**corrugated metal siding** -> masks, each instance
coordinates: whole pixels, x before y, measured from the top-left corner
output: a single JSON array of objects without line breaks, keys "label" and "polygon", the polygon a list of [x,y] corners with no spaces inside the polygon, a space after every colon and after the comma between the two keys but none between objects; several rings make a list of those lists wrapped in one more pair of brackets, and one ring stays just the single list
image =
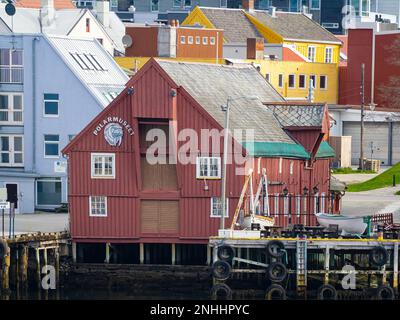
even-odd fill
[{"label": "corrugated metal siding", "polygon": [[108,213],[107,217],[89,217],[89,196],[70,196],[70,208],[71,230],[71,234],[73,238],[89,238],[102,239],[125,238],[134,238],[138,234],[136,218],[136,199],[134,198],[119,197],[107,196],[107,207]]}]

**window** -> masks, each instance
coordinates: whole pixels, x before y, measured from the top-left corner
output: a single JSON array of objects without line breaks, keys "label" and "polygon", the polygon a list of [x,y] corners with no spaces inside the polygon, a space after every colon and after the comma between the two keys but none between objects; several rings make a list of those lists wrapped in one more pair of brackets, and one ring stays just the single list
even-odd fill
[{"label": "window", "polygon": [[6,94],[0,93],[0,124],[23,124],[23,111],[22,94],[9,94],[11,93]]},{"label": "window", "polygon": [[91,156],[91,178],[115,178],[115,154],[104,154],[92,153]]},{"label": "window", "polygon": [[23,144],[23,135],[0,135],[0,165],[2,166],[15,167],[19,167],[23,166],[23,155],[24,151]]},{"label": "window", "polygon": [[[211,211],[210,216],[213,217],[221,217],[222,208],[221,203],[221,198],[217,197],[212,197],[211,200]],[[224,217],[228,217],[229,215],[229,200],[230,199],[226,198],[226,208],[225,212]]]},{"label": "window", "polygon": [[86,32],[90,32],[90,18],[86,18]]},{"label": "window", "polygon": [[181,5],[181,0],[174,0],[173,3],[173,7],[180,7]]},{"label": "window", "polygon": [[311,0],[311,10],[320,10],[320,0]]},{"label": "window", "polygon": [[180,38],[180,42],[181,44],[185,44],[185,36],[181,36]]},{"label": "window", "polygon": [[201,40],[200,36],[196,36],[196,44],[200,44],[201,42]]},{"label": "window", "polygon": [[321,193],[320,202],[320,212],[324,213],[325,211],[325,203],[326,197],[324,192]]},{"label": "window", "polygon": [[226,8],[227,6],[227,0],[220,0],[220,7],[222,8]]},{"label": "window", "polygon": [[202,40],[203,45],[207,45],[208,43],[208,37],[203,37]]},{"label": "window", "polygon": [[210,37],[210,45],[215,45],[215,37]]},{"label": "window", "polygon": [[306,88],[305,79],[305,75],[299,75],[299,88],[303,88],[302,89]]},{"label": "window", "polygon": [[325,50],[325,63],[332,63],[332,58],[333,48],[331,47],[326,47]]},{"label": "window", "polygon": [[268,82],[270,82],[270,74],[267,73],[265,77]]},{"label": "window", "polygon": [[157,12],[159,9],[159,0],[151,0],[151,11],[153,12]]},{"label": "window", "polygon": [[188,36],[188,44],[193,44],[193,36]]},{"label": "window", "polygon": [[58,158],[59,156],[59,135],[53,134],[45,134],[44,137],[44,154],[45,158]]},{"label": "window", "polygon": [[314,75],[310,75],[310,80],[312,83],[313,88],[316,88],[316,76]]},{"label": "window", "polygon": [[107,197],[103,196],[90,196],[89,199],[89,209],[90,207],[89,214],[91,216],[95,216],[106,217],[107,215]]},{"label": "window", "polygon": [[191,7],[192,5],[192,1],[190,0],[185,0],[185,7]]},{"label": "window", "polygon": [[278,170],[279,174],[282,174],[283,162],[283,158],[279,158],[279,166]]},{"label": "window", "polygon": [[319,84],[320,89],[327,89],[327,76],[323,75],[321,75],[320,78],[320,86]]},{"label": "window", "polygon": [[294,74],[290,74],[289,77],[288,84],[289,82],[288,87],[291,88],[295,88],[295,84],[296,80],[295,81],[295,76]]},{"label": "window", "polygon": [[278,85],[281,89],[283,86],[283,74],[279,74],[278,79]]},{"label": "window", "polygon": [[75,138],[76,134],[69,134],[68,136],[68,140],[69,142],[73,140]]},{"label": "window", "polygon": [[36,205],[41,206],[57,206],[61,204],[62,200],[62,185],[61,178],[53,177],[49,177],[47,178],[40,178],[36,180]]},{"label": "window", "polygon": [[23,83],[23,51],[16,49],[0,49],[0,83]]},{"label": "window", "polygon": [[219,157],[197,157],[196,162],[196,178],[205,179],[217,179],[221,178],[221,158]]},{"label": "window", "polygon": [[308,58],[311,62],[315,62],[316,48],[315,46],[309,46],[308,49]]},{"label": "window", "polygon": [[370,10],[370,0],[361,0],[362,10],[361,12],[362,16],[369,16]]},{"label": "window", "polygon": [[46,93],[44,95],[44,116],[49,117],[57,117],[59,114],[58,106],[59,104],[59,96],[58,94]]}]

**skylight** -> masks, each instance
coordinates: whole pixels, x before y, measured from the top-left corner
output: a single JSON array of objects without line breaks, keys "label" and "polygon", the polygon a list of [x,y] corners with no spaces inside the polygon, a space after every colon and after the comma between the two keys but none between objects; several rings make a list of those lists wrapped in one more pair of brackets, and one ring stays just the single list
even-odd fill
[{"label": "skylight", "polygon": [[78,53],[70,52],[70,54],[77,64],[84,70],[89,70],[106,71],[107,69],[102,66],[95,55],[87,53]]}]

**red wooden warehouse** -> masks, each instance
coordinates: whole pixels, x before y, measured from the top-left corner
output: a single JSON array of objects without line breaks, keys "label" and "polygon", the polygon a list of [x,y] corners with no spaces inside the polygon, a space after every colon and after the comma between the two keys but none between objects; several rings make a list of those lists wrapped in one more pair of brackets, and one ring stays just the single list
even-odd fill
[{"label": "red wooden warehouse", "polygon": [[[329,133],[329,121],[326,107],[322,105],[289,105],[251,65],[238,67],[204,64],[160,61],[151,59],[128,83],[124,91],[79,134],[62,152],[68,157],[70,226],[75,258],[80,261],[99,262],[108,261],[122,263],[206,263],[209,253],[207,249],[208,237],[217,234],[221,213],[220,205],[222,134],[225,114],[221,107],[230,102],[230,127],[233,137],[228,157],[236,160],[227,163],[227,209],[226,226],[230,223],[242,189],[244,178],[242,173],[252,166],[254,182],[257,183],[264,167],[269,178],[270,214],[276,217],[277,224],[300,223],[315,224],[314,211],[327,211],[335,205],[330,202],[329,183],[330,178],[329,158],[333,156],[332,150],[322,138]],[[242,140],[237,136],[237,132],[242,133]],[[281,198],[282,194],[293,196]]]}]

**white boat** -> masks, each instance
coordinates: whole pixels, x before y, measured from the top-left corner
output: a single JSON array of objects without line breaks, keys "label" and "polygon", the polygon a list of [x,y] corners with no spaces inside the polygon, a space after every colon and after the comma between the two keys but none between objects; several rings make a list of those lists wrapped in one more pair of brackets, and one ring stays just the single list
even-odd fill
[{"label": "white boat", "polygon": [[322,213],[316,213],[316,215],[318,222],[321,226],[328,227],[331,225],[337,225],[339,231],[341,231],[343,235],[347,234],[360,235],[364,233],[368,225],[368,224],[364,222],[364,217],[355,217],[339,215],[330,214]]},{"label": "white boat", "polygon": [[275,219],[270,217],[259,215],[254,214],[256,215],[245,216],[241,225],[244,229],[251,229],[251,224],[254,223],[259,224],[261,229],[262,230],[266,229],[265,228],[265,227],[269,227],[274,225]]}]

